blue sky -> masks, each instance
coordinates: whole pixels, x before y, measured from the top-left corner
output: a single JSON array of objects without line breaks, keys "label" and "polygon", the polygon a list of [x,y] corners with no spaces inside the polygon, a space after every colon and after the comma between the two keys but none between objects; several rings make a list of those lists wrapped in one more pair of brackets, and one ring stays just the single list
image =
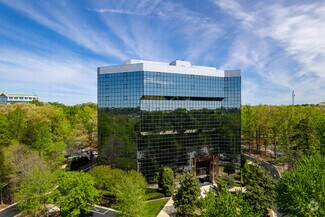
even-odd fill
[{"label": "blue sky", "polygon": [[64,0],[32,1],[0,0],[0,89],[33,91],[38,94],[42,101],[56,101],[71,105],[84,102],[96,102],[96,67],[105,65],[120,64],[126,59],[130,58],[170,62],[176,58],[190,60],[193,64],[212,66],[221,69],[242,69],[242,104],[291,104],[291,90],[296,92],[296,104],[325,102],[325,0],[311,1],[286,0],[280,1],[188,0],[179,1],[157,0],[116,0],[80,1]]}]

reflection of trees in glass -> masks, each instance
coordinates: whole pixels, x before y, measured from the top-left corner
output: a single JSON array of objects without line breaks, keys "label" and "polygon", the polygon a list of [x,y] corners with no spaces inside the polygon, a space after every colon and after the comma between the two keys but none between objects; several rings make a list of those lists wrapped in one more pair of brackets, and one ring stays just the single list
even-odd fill
[{"label": "reflection of trees in glass", "polygon": [[180,171],[190,165],[190,157],[197,157],[220,153],[229,153],[231,160],[237,160],[236,154],[240,154],[240,110],[227,110],[222,112],[221,109],[212,110],[210,109],[204,109],[188,111],[184,109],[178,109],[170,112],[165,111],[143,112],[141,118],[141,128],[142,136],[139,145],[139,152],[143,154],[140,160],[142,168],[150,167],[150,169],[144,169],[144,173],[150,174],[157,173],[160,167],[164,165],[169,165],[176,171]]},{"label": "reflection of trees in glass", "polygon": [[108,163],[114,167],[125,169],[136,169],[137,137],[139,126],[139,119],[135,109],[113,109],[109,110],[99,110],[99,125],[100,123],[99,132],[99,145],[100,161],[104,163]]},{"label": "reflection of trees in glass", "polygon": [[181,171],[191,166],[191,157],[205,156],[209,154],[228,153],[232,159],[236,159],[236,154],[240,154],[240,110],[219,109],[200,109],[187,111],[186,109],[178,109],[171,111],[142,111],[140,115],[139,109],[112,109],[99,111],[99,124],[103,127],[99,127],[99,137],[100,161],[111,164],[114,167],[127,169],[136,168],[136,159],[138,156],[138,161],[141,171],[149,181],[155,179],[154,175],[158,173],[161,166],[169,166],[175,171]]}]

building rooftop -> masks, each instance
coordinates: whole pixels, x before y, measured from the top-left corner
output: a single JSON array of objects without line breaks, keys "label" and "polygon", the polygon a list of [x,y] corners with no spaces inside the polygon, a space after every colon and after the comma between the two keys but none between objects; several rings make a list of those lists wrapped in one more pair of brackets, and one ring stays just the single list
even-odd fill
[{"label": "building rooftop", "polygon": [[17,91],[0,91],[0,95],[3,94],[7,95],[7,96],[11,95],[9,96],[36,96],[37,98],[37,95],[33,92]]},{"label": "building rooftop", "polygon": [[101,74],[117,73],[139,71],[148,71],[170,73],[184,74],[199,75],[207,76],[226,77],[241,77],[241,70],[219,70],[213,67],[200,66],[192,65],[190,61],[180,60],[175,60],[170,63],[140,60],[131,59],[124,61],[123,65],[108,66],[98,67],[98,73]]}]

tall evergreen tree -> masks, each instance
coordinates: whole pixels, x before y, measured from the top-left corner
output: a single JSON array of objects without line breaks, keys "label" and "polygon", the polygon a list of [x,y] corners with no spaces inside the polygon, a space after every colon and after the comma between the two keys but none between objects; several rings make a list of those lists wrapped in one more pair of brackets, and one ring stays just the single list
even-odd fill
[{"label": "tall evergreen tree", "polygon": [[274,203],[275,199],[275,188],[276,184],[273,178],[264,168],[258,165],[251,163],[247,163],[250,161],[247,161],[244,166],[242,173],[243,183],[246,189],[246,192],[244,196],[245,200],[249,202],[249,203],[253,208],[255,212],[260,212],[266,214],[267,212],[267,208],[273,208]]},{"label": "tall evergreen tree", "polygon": [[177,210],[177,214],[181,216],[192,216],[196,208],[197,208],[200,195],[200,187],[198,179],[189,171],[185,171],[182,175],[180,182],[180,188],[179,188],[177,193],[173,196],[174,204],[174,205]]}]

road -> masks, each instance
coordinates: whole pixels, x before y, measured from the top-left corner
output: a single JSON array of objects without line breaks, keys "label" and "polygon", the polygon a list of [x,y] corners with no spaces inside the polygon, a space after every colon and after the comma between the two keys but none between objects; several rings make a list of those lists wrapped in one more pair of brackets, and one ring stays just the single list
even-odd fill
[{"label": "road", "polygon": [[271,164],[260,160],[252,157],[245,154],[243,154],[246,158],[246,159],[254,161],[258,161],[261,165],[261,166],[265,168],[265,170],[269,171],[275,180],[279,180],[281,177],[280,173],[278,171],[275,166]]},{"label": "road", "polygon": [[20,213],[17,209],[17,204],[14,205],[0,212],[0,217],[12,217],[18,215]]},{"label": "road", "polygon": [[[116,217],[116,212],[108,208],[101,207],[95,206],[97,207],[92,208],[90,212],[80,214],[80,217]],[[19,214],[20,213],[17,209],[17,204],[14,205],[0,212],[0,217],[13,217]]]}]

